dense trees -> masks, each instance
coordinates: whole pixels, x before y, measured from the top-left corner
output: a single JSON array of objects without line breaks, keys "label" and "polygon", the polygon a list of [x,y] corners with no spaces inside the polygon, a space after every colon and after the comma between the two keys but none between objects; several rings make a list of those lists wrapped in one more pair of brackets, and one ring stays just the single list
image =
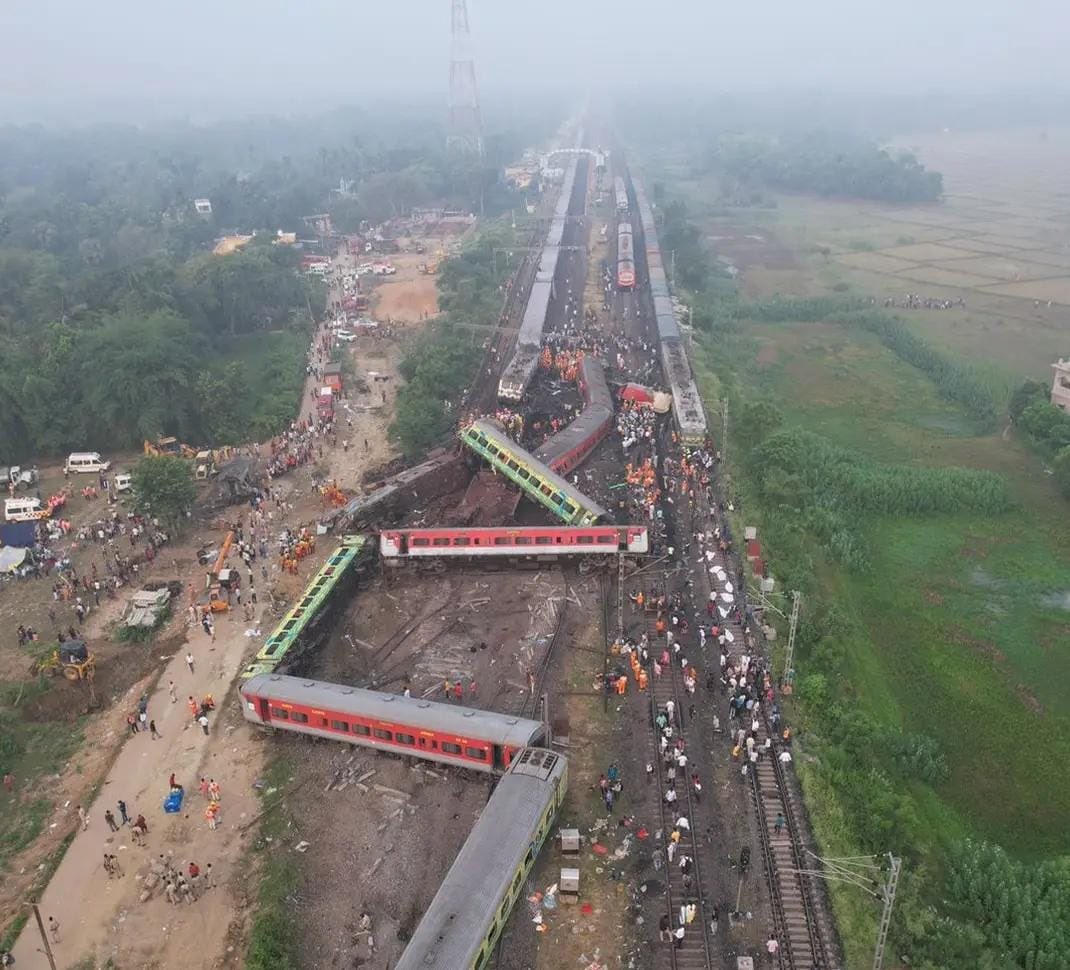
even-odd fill
[{"label": "dense trees", "polygon": [[[294,378],[302,374],[302,341],[287,340],[324,313],[324,288],[297,273],[297,251],[271,244],[276,228],[306,234],[305,215],[330,211],[342,230],[353,230],[433,201],[471,211],[519,205],[520,199],[499,180],[500,167],[526,139],[511,131],[490,136],[485,163],[446,152],[440,120],[413,112],[350,110],[311,119],[269,119],[196,127],[185,125],[148,128],[102,126],[62,132],[37,127],[0,129],[0,455],[7,461],[87,447],[126,447],[165,432],[212,445],[242,441],[274,432],[292,416]],[[447,266],[446,310],[464,308],[469,320],[493,321],[498,280],[493,250],[486,250],[474,266]],[[217,258],[208,251],[212,239],[229,231],[257,232],[254,242],[232,255]],[[202,196],[211,199],[211,216],[197,215],[192,201]],[[271,340],[243,343],[241,338],[268,333]],[[246,393],[250,383],[259,385],[260,395]]]},{"label": "dense trees", "polygon": [[925,168],[913,155],[903,152],[894,155],[861,138],[819,131],[802,134],[786,134],[778,138],[754,135],[721,135],[710,152],[710,161],[716,168],[745,185],[762,186],[835,197],[874,199],[889,202],[921,202],[938,200],[943,193],[942,176]]},{"label": "dense trees", "polygon": [[193,481],[190,462],[181,458],[170,456],[144,457],[135,467],[133,473],[133,494],[135,506],[138,511],[157,518],[166,529],[178,531],[196,497],[196,487]]}]

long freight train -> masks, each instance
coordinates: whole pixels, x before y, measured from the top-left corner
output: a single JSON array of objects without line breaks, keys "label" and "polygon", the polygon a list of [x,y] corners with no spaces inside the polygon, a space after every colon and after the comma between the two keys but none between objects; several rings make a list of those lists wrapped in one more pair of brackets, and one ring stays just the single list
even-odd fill
[{"label": "long freight train", "polygon": [[[543,332],[548,320],[555,279],[559,267],[569,211],[576,191],[585,192],[585,180],[577,181],[577,169],[586,170],[586,160],[573,156],[568,162],[563,183],[555,207],[523,316],[513,357],[503,370],[499,383],[498,398],[510,401],[520,400],[532,377],[538,362]],[[582,128],[577,136],[576,147],[580,147],[584,138]]]},{"label": "long freight train", "polygon": [[660,343],[663,367],[673,400],[673,415],[681,441],[688,445],[701,445],[707,437],[707,424],[702,404],[681,339],[681,334],[668,287],[652,211],[640,181],[633,179],[633,187],[643,238],[644,252],[656,327]]}]

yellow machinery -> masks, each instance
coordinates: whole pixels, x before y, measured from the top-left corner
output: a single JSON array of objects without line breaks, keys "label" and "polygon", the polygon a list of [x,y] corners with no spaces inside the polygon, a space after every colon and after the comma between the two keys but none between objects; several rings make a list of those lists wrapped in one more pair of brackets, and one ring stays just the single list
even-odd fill
[{"label": "yellow machinery", "polygon": [[95,672],[95,655],[89,653],[83,640],[69,640],[59,645],[50,655],[36,663],[35,672],[39,674],[47,673],[56,676],[61,675],[69,681],[93,680]]},{"label": "yellow machinery", "polygon": [[212,569],[206,573],[206,582],[207,598],[201,603],[213,612],[221,612],[230,609],[229,592],[239,584],[240,577],[237,571],[226,568],[226,562],[234,537],[234,531],[228,531]]},{"label": "yellow machinery", "polygon": [[188,458],[195,458],[198,453],[195,449],[178,441],[177,437],[169,436],[162,436],[157,438],[155,443],[145,440],[143,444],[143,451],[146,456],[168,456]]}]

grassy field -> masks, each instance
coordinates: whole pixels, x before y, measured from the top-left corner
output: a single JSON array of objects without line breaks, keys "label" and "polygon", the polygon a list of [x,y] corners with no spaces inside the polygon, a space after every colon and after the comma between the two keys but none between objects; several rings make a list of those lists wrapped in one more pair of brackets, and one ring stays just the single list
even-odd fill
[{"label": "grassy field", "polygon": [[[1070,817],[1070,787],[1059,768],[1070,753],[1070,513],[1034,453],[1008,432],[979,437],[969,415],[939,397],[929,379],[860,329],[827,322],[744,323],[736,334],[702,339],[698,369],[704,393],[714,401],[719,394],[713,372],[730,372],[747,399],[777,403],[788,425],[812,431],[882,462],[910,465],[954,465],[995,471],[1008,481],[1015,507],[1007,514],[877,520],[864,526],[872,566],[863,573],[825,565],[816,570],[822,595],[837,606],[849,627],[838,685],[861,711],[877,721],[936,738],[950,768],[946,781],[905,784],[915,867],[932,878],[940,866],[939,847],[966,836],[994,840],[1022,859],[1037,859],[1065,852],[1065,820]],[[913,331],[952,357],[973,364],[1002,401],[1025,378],[1047,379],[1051,360],[1066,355],[1064,285],[1070,248],[1070,138],[1015,133],[1004,143],[999,136],[935,136],[919,149],[922,160],[944,171],[949,200],[938,206],[908,208],[780,196],[774,208],[719,209],[715,177],[695,175],[678,154],[650,158],[646,174],[685,200],[719,260],[737,267],[741,293],[751,298],[840,293],[900,301],[907,293],[966,302],[950,310],[895,310]],[[801,765],[817,832],[828,852],[852,849],[838,793],[818,766]],[[876,916],[858,893],[837,888],[833,895],[851,966],[866,964]],[[760,527],[761,511],[747,507],[743,506]]]}]

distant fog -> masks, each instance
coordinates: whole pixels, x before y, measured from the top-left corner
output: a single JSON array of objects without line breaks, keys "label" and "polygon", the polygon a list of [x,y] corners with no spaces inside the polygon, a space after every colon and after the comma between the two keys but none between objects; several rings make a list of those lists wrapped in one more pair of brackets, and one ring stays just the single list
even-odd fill
[{"label": "distant fog", "polygon": [[[762,91],[792,99],[802,90],[828,95],[1006,96],[1009,90],[1053,97],[1070,89],[1070,61],[1064,50],[1070,31],[1070,6],[1050,0],[900,0],[896,3],[837,0],[724,4],[701,0],[541,0],[533,5],[507,0],[468,0],[481,97],[489,103],[516,98],[516,109],[541,92],[628,91],[693,96],[719,91]],[[36,3],[5,3],[0,14],[0,121],[70,122],[83,120],[182,116],[200,121],[249,111],[286,113],[370,101],[445,101],[450,47],[450,0],[401,0],[391,3],[325,0],[190,0],[177,6],[130,0],[40,0]]]}]

